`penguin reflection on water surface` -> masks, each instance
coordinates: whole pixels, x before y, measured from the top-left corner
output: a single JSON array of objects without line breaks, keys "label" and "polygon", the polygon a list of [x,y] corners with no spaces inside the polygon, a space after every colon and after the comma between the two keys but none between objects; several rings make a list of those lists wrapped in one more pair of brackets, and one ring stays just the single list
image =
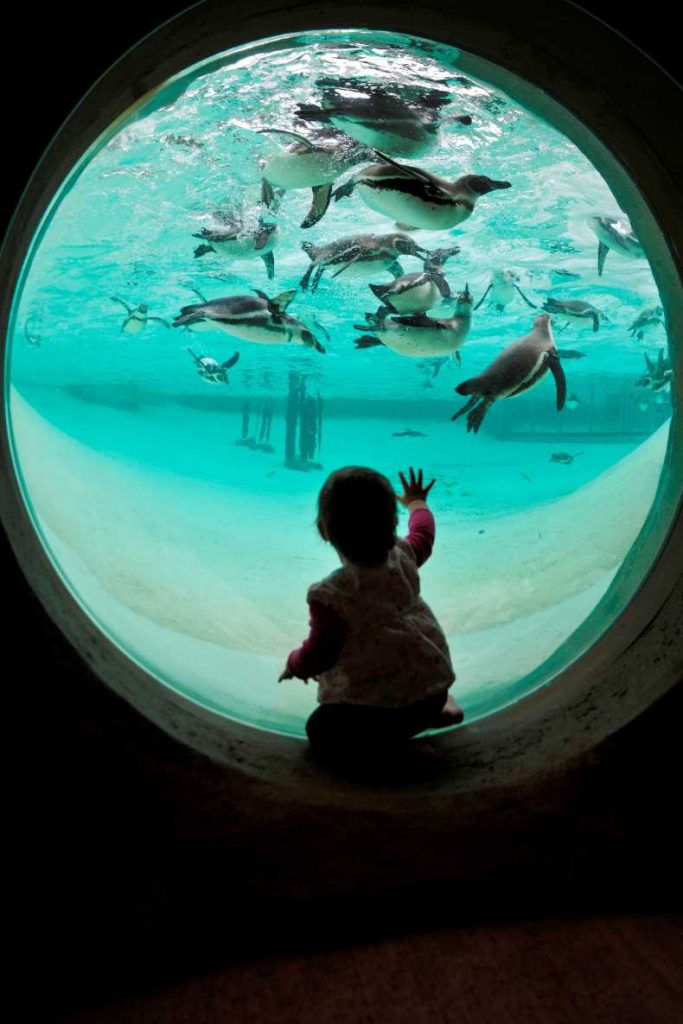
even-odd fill
[{"label": "penguin reflection on water surface", "polygon": [[[422,156],[437,145],[439,137],[439,121],[442,108],[450,103],[451,98],[447,91],[395,83],[366,82],[344,78],[325,78],[316,81],[322,92],[321,105],[300,104],[296,112],[300,120],[333,125],[360,143],[395,156],[412,157]],[[465,125],[471,124],[472,118],[467,115],[451,118]]]},{"label": "penguin reflection on water surface", "polygon": [[183,307],[173,323],[174,327],[193,327],[201,323],[208,323],[232,336],[248,341],[270,344],[294,344],[313,348],[322,353],[326,351],[312,332],[303,322],[287,314],[286,309],[296,294],[295,289],[282,293],[271,299],[264,292],[256,291],[254,295],[242,295],[219,298]]},{"label": "penguin reflection on water surface", "polygon": [[368,207],[408,227],[435,230],[444,230],[458,226],[471,216],[479,199],[492,191],[511,188],[511,182],[494,180],[485,175],[465,174],[452,182],[416,167],[400,164],[378,151],[381,162],[362,168],[334,192],[335,201],[352,195],[356,190]]},{"label": "penguin reflection on water surface", "polygon": [[315,291],[326,269],[334,269],[333,278],[345,273],[347,277],[366,277],[373,274],[378,270],[388,270],[396,279],[403,275],[403,269],[399,261],[401,255],[411,255],[423,259],[430,251],[418,245],[409,235],[394,232],[386,235],[367,234],[348,236],[326,245],[317,245],[307,241],[300,244],[312,263],[299,283],[302,290]]},{"label": "penguin reflection on water surface", "polygon": [[356,329],[368,332],[355,340],[356,348],[362,349],[383,345],[402,355],[417,358],[443,356],[450,356],[460,363],[459,350],[465,342],[471,326],[472,297],[467,284],[465,290],[458,295],[455,315],[449,318],[434,318],[421,314],[410,316],[384,316],[380,319],[372,314],[366,314],[368,322],[364,325],[355,325]]},{"label": "penguin reflection on water surface", "polygon": [[535,317],[532,331],[509,345],[498,355],[483,373],[460,384],[455,389],[459,394],[472,396],[465,405],[452,416],[452,421],[467,413],[467,431],[477,433],[489,408],[496,400],[521,394],[536,385],[549,370],[553,375],[556,388],[556,405],[558,412],[563,408],[566,396],[566,380],[557,352],[550,324],[552,319],[546,312]]}]

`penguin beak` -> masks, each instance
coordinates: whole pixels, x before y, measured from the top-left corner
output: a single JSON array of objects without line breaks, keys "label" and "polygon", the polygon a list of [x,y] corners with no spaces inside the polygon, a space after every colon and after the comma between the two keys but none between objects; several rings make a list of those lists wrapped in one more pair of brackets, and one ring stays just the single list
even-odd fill
[{"label": "penguin beak", "polygon": [[497,181],[490,179],[489,180],[488,192],[489,191],[501,189],[507,189],[511,187],[511,183],[506,181]]}]

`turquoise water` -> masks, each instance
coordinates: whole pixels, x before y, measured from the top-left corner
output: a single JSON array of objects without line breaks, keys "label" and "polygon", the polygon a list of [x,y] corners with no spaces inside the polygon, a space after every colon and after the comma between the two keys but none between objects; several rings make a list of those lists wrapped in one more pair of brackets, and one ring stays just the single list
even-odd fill
[{"label": "turquoise water", "polygon": [[[33,516],[55,563],[85,608],[114,641],[168,685],[233,718],[299,735],[314,701],[313,687],[275,683],[287,654],[307,633],[306,587],[336,567],[334,554],[313,531],[316,495],[327,472],[347,463],[369,464],[391,476],[413,464],[438,478],[432,499],[439,532],[435,555],[422,572],[424,595],[445,627],[458,676],[455,691],[471,719],[521,695],[604,595],[649,512],[661,469],[671,408],[669,388],[656,392],[637,383],[667,345],[663,323],[638,341],[628,329],[638,315],[661,303],[648,261],[609,252],[602,277],[597,275],[597,240],[586,218],[621,214],[608,185],[573,143],[482,80],[457,81],[457,52],[437,55],[348,33],[316,45],[275,44],[268,52],[241,52],[210,71],[196,70],[159,109],[130,115],[107,136],[55,204],[36,245],[15,305],[11,357],[11,413],[17,461]],[[548,298],[589,302],[605,315],[599,326],[554,319],[557,345],[583,355],[563,362],[571,402],[558,414],[551,374],[529,393],[494,404],[477,436],[449,417],[464,403],[454,386],[482,372],[503,347],[531,330],[535,313],[517,293],[501,312],[487,299],[475,313],[458,363],[403,356],[385,347],[357,349],[355,326],[379,305],[367,284],[392,281],[386,269],[364,278],[326,273],[315,293],[298,288],[308,263],[301,241],[322,245],[353,234],[395,232],[394,221],[368,208],[357,194],[335,204],[313,228],[300,228],[312,195],[306,189],[286,191],[275,214],[261,208],[261,168],[287,143],[258,129],[313,130],[296,121],[296,104],[320,102],[319,79],[339,76],[382,85],[430,85],[452,98],[430,151],[406,161],[449,179],[469,172],[507,180],[513,187],[484,196],[460,228],[406,231],[424,248],[462,247],[444,270],[454,294],[468,286],[478,303],[495,271],[513,269],[524,295],[538,307]],[[256,287],[271,297],[296,289],[289,311],[319,337],[325,354],[297,344],[260,344],[214,331],[194,334],[150,319],[136,335],[121,330],[128,316],[117,298],[169,323],[201,293],[210,298],[252,294]],[[279,226],[272,281],[260,257],[194,256],[201,230],[216,225],[216,211],[238,215],[249,230],[261,215]],[[222,362],[240,353],[225,385],[201,380],[187,348]],[[416,256],[400,258],[405,274],[422,269]],[[448,317],[454,309],[444,302],[427,315]],[[472,116],[471,126],[448,119],[452,114]]]}]

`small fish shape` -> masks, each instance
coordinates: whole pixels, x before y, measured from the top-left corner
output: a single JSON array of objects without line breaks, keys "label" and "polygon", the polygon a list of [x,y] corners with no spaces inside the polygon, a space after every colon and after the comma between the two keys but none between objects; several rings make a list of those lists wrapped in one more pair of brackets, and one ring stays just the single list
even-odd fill
[{"label": "small fish shape", "polygon": [[577,456],[584,454],[584,452],[578,452],[573,455],[565,452],[557,452],[551,454],[549,461],[567,465],[572,463]]},{"label": "small fish shape", "polygon": [[427,435],[419,431],[416,431],[410,428],[406,428],[401,432],[395,432],[391,435],[394,437],[426,437]]}]

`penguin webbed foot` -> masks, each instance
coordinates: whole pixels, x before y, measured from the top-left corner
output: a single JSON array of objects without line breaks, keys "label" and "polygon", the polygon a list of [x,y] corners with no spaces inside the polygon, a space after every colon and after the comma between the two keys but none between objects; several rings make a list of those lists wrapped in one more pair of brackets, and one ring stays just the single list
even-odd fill
[{"label": "penguin webbed foot", "polygon": [[350,197],[354,192],[356,181],[352,178],[332,192],[331,194],[334,199],[335,203],[344,198]]},{"label": "penguin webbed foot", "polygon": [[478,403],[482,400],[481,395],[474,395],[455,413],[451,416],[451,421],[454,421],[470,411]]},{"label": "penguin webbed foot", "polygon": [[471,432],[478,433],[479,430],[491,403],[489,399],[482,399],[471,411],[467,417],[467,433]]},{"label": "penguin webbed foot", "polygon": [[371,335],[362,335],[361,337],[354,339],[354,342],[356,349],[363,349],[380,346],[383,344],[381,340]]}]

